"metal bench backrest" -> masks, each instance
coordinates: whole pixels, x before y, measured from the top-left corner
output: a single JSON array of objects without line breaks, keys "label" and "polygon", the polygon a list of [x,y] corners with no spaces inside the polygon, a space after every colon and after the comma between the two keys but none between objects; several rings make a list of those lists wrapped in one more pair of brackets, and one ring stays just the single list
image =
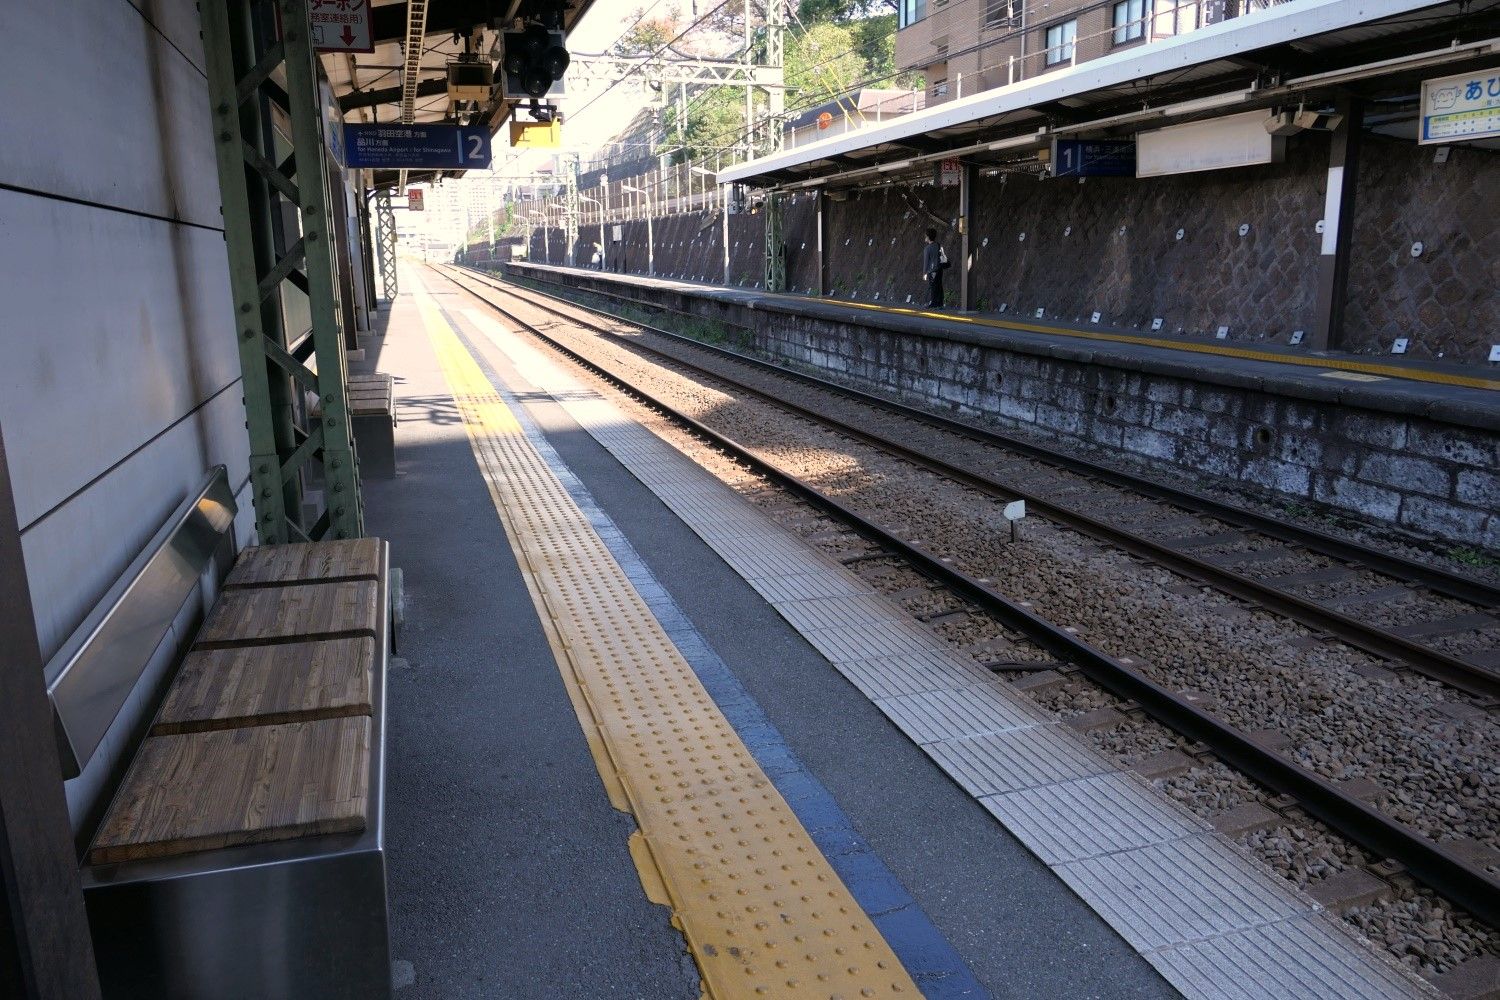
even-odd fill
[{"label": "metal bench backrest", "polygon": [[234,520],[237,508],[224,466],[216,466],[200,487],[175,510],[131,565],[47,665],[45,676],[65,779],[77,777],[90,760],[128,699]]}]

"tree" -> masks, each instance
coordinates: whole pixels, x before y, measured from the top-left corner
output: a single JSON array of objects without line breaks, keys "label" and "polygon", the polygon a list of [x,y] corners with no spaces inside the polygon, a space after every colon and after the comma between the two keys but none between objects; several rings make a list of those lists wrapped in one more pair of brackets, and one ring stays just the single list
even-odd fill
[{"label": "tree", "polygon": [[661,16],[645,19],[645,8],[637,8],[631,16],[632,26],[624,33],[610,50],[610,54],[619,58],[656,53],[680,32],[680,11],[674,7]]},{"label": "tree", "polygon": [[828,23],[849,23],[889,14],[894,15],[897,10],[897,0],[799,0],[798,13],[803,24]]}]

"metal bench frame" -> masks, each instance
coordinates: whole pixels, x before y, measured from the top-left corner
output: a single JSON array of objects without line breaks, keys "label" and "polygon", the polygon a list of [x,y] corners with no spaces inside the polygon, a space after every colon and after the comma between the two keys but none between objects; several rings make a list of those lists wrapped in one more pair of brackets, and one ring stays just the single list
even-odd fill
[{"label": "metal bench frame", "polygon": [[[391,629],[389,546],[382,544],[371,719],[368,827],[360,834],[325,835],[191,853],[164,859],[82,867],[81,878],[101,982],[110,997],[193,1000],[204,997],[256,997],[387,998],[390,980],[384,841],[385,691]],[[45,669],[65,778],[81,775],[100,747],[231,530],[237,508],[222,465],[179,506]]]},{"label": "metal bench frame", "polygon": [[372,748],[369,773],[370,823],[361,834],[326,835],[192,853],[172,858],[84,867],[83,883],[101,976],[112,996],[189,1000],[210,996],[356,998],[384,998],[391,992],[384,833],[386,675],[390,633],[389,547],[382,546],[376,665],[372,688]]}]

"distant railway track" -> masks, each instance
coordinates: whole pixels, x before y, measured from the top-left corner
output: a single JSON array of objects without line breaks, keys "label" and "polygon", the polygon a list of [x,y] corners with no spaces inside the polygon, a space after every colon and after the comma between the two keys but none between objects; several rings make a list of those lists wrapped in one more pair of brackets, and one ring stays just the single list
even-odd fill
[{"label": "distant railway track", "polygon": [[[889,450],[880,435],[845,425],[728,376],[634,341],[624,341],[580,312],[639,327],[640,323],[567,302],[564,306],[542,302],[490,277],[449,267],[447,276],[511,321],[578,364],[656,410],[681,427],[828,514],[880,548],[893,553],[1065,663],[1071,663],[1101,687],[1129,701],[1187,739],[1204,744],[1223,761],[1272,790],[1294,797],[1303,809],[1378,857],[1395,859],[1418,880],[1491,925],[1500,924],[1500,879],[1424,835],[1154,680],[1127,661],[1104,652],[1072,631],[1042,617],[1028,604],[1005,596],[987,581],[956,567],[952,560],[893,531],[589,357],[542,329],[546,322],[526,318],[520,310],[532,309],[584,331],[602,334],[661,363],[734,388],[807,419],[834,426],[838,433]],[[664,331],[653,331],[779,376],[824,388],[821,381]],[[1013,498],[1016,492],[952,467],[951,479],[979,492]],[[945,477],[950,467],[903,445],[893,449],[900,459]],[[985,440],[985,432],[913,410],[914,417],[941,425],[952,423],[973,440]],[[889,402],[837,386],[828,388],[870,405],[893,406]],[[1415,566],[1424,575],[1447,576],[1440,571]],[[1359,548],[1337,539],[1338,548]],[[1461,590],[1472,582],[1454,578]]]}]

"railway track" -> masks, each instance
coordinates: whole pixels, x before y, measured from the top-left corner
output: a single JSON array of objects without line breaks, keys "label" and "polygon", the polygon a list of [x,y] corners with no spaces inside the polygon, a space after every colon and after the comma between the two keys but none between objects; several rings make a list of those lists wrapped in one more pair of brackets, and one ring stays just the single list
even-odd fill
[{"label": "railway track", "polygon": [[[932,457],[921,448],[819,408],[800,403],[727,372],[629,340],[630,346],[734,386],[736,390],[790,410],[993,498],[1026,500],[1028,510],[1240,600],[1297,621],[1315,631],[1459,689],[1494,707],[1500,702],[1500,650],[1485,648],[1463,657],[1438,648],[1433,641],[1491,624],[1500,628],[1500,588],[1195,494],[1154,483],[949,418],[933,414],[682,335],[570,302],[567,306],[635,326],[785,384],[807,386],[985,446],[1056,467],[1070,478],[1029,486],[1024,477],[1002,481]],[[1166,539],[1136,531],[1089,511],[1110,508],[1097,494],[1100,488],[1131,491],[1139,501],[1166,504],[1183,515]],[[1355,613],[1373,603],[1405,601],[1415,620],[1394,628],[1381,627]],[[1295,587],[1369,581],[1374,576],[1372,589],[1333,593],[1322,602],[1296,593]],[[1309,567],[1267,578],[1252,570],[1300,561]],[[1237,544],[1260,544],[1214,556],[1194,551]],[[1084,498],[1063,503],[1057,496],[1081,485]],[[534,299],[532,305],[576,322],[578,318]],[[598,333],[615,336],[608,328],[582,321]],[[1427,618],[1419,611],[1424,603],[1432,608]],[[1309,555],[1333,564],[1318,566]]]},{"label": "railway track", "polygon": [[[520,327],[590,371],[652,407],[682,427],[835,518],[882,549],[889,550],[1026,637],[1057,659],[1074,665],[1101,687],[1132,703],[1188,739],[1204,744],[1226,763],[1274,791],[1293,796],[1307,812],[1380,857],[1394,859],[1420,881],[1492,925],[1500,924],[1500,879],[1443,846],[1148,677],[1125,659],[1112,656],[994,588],[991,584],[956,567],[950,559],[892,531],[746,447],[578,352],[518,312],[516,303],[572,325],[619,340],[614,332],[573,311],[602,314],[570,302],[566,308],[538,301],[487,276],[446,268],[447,276]],[[985,494],[1011,500],[1017,491],[887,440],[879,434],[838,421],[715,370],[631,340],[625,346],[702,378],[721,383],[897,455],[901,459]],[[1106,522],[1039,500],[1037,511],[1075,523],[1108,533],[1108,543],[1157,562],[1157,550],[1179,571],[1199,579],[1199,566],[1216,567],[1145,539],[1119,537],[1128,533]],[[1432,580],[1434,587],[1482,595],[1485,587],[1412,563],[1411,576]],[[721,349],[709,348],[734,362],[803,384],[823,382]],[[1457,675],[1493,698],[1493,675],[1474,664],[1466,664]],[[972,440],[988,440],[986,432],[917,412],[914,418],[938,427],[953,423]],[[827,386],[850,398],[887,408],[893,404],[843,387]],[[665,331],[652,330],[701,350],[708,346]],[[615,323],[641,324],[602,313]],[[1359,547],[1336,539],[1343,551]],[[1262,603],[1247,589],[1242,599]],[[494,300],[497,293],[512,300],[505,303]]]}]

